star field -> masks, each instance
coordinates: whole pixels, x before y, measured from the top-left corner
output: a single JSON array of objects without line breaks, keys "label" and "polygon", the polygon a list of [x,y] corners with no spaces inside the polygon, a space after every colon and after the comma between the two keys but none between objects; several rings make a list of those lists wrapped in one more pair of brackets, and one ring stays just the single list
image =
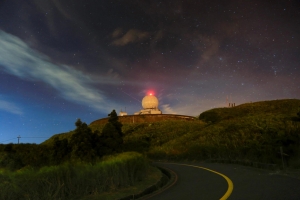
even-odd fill
[{"label": "star field", "polygon": [[124,1],[118,0],[110,1],[46,0],[42,1],[34,0],[23,1],[11,0],[0,2],[0,143],[17,142],[17,135],[21,136],[20,142],[39,143],[55,134],[73,130],[77,118],[88,123],[104,117],[114,109],[118,112],[126,110],[130,115],[141,109],[141,100],[148,91],[153,91],[159,100],[161,112],[196,116],[206,110],[217,107],[225,107],[228,99],[237,105],[249,102],[279,99],[300,98],[300,3],[296,0],[261,1],[257,0],[245,1],[232,0],[226,1],[202,1],[180,0],[170,1],[142,0]]}]

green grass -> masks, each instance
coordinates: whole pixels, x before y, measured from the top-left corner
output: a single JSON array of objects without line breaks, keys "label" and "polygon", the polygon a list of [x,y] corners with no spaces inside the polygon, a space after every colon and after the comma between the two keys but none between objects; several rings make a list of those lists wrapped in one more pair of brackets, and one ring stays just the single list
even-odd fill
[{"label": "green grass", "polygon": [[140,154],[133,152],[128,152],[113,156],[106,157],[102,162],[99,162],[94,165],[81,163],[68,163],[57,166],[51,166],[43,167],[37,170],[30,168],[24,168],[15,172],[1,170],[0,177],[0,186],[1,190],[0,195],[0,199],[12,200],[16,199],[20,200],[25,199],[81,199],[87,196],[95,196],[107,192],[116,192],[120,189],[133,187],[137,184],[145,179],[145,175],[149,170],[149,165],[147,160]]},{"label": "green grass", "polygon": [[132,186],[122,188],[108,192],[104,192],[100,194],[90,195],[87,196],[82,199],[85,200],[100,200],[98,199],[105,200],[113,200],[123,198],[131,195],[135,195],[140,193],[151,186],[156,184],[160,179],[162,175],[161,171],[158,169],[154,167],[149,167],[147,172],[145,175],[144,179],[138,182]]},{"label": "green grass", "polygon": [[261,117],[263,118],[270,117],[289,118],[296,116],[296,113],[299,112],[300,100],[294,99],[288,99],[284,100],[265,101],[250,103],[243,104],[235,107],[229,108],[218,108],[209,110],[201,114],[199,118],[207,122],[211,121],[204,116],[209,113],[211,114],[213,113],[217,119],[217,121],[229,120],[246,117],[254,116],[257,118]]}]

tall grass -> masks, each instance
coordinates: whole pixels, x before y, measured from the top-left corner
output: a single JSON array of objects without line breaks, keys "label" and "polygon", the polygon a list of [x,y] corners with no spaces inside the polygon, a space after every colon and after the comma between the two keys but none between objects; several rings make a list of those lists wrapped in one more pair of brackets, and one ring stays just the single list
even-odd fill
[{"label": "tall grass", "polygon": [[80,199],[88,195],[95,195],[103,192],[115,190],[122,187],[130,186],[143,179],[147,169],[148,165],[147,161],[140,153],[128,152],[113,156],[106,157],[102,162],[95,163],[95,165],[80,163],[68,163],[57,166],[43,167],[38,170],[27,168],[14,172],[1,170],[0,175],[0,199],[10,200],[35,199],[52,199]]},{"label": "tall grass", "polygon": [[285,154],[290,156],[285,157],[286,161],[291,161],[294,159],[298,159],[300,154],[300,126],[299,122],[279,121],[269,119],[267,123],[258,118],[257,121],[249,121],[252,119],[248,119],[244,121],[240,120],[222,121],[222,122],[204,127],[199,126],[199,130],[195,130],[182,135],[177,135],[173,138],[160,144],[155,140],[150,142],[149,149],[147,154],[150,158],[157,159],[184,159],[195,160],[218,159],[241,160],[248,160],[258,162],[272,163],[281,164],[280,147],[282,147]]}]

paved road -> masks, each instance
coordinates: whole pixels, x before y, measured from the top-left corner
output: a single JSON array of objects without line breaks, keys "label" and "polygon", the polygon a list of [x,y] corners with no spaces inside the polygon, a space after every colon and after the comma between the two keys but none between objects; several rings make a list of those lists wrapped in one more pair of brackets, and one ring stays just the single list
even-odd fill
[{"label": "paved road", "polygon": [[[228,177],[233,183],[233,190],[228,199],[232,200],[263,199],[282,199],[287,200],[300,199],[300,179],[298,179],[291,177],[280,175],[275,172],[267,171],[243,166],[227,164],[207,163],[190,163],[189,165],[199,166],[213,170]],[[228,181],[220,175],[203,169],[185,165],[180,165],[169,163],[154,163],[158,166],[170,169],[176,173],[178,177],[177,182],[171,187],[163,192],[149,198],[151,200],[178,200],[187,199],[191,200],[196,199],[221,199],[225,193],[228,192]]]}]

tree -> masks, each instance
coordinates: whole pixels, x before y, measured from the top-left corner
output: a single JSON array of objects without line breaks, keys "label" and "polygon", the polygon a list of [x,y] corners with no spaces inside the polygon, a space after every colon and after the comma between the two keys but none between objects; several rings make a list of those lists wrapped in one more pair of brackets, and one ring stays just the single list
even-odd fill
[{"label": "tree", "polygon": [[122,126],[123,126],[121,122],[118,121],[118,117],[116,111],[114,110],[109,114],[108,115],[109,117],[108,122],[112,124],[118,132],[121,137],[122,135]]},{"label": "tree", "polygon": [[68,140],[66,138],[62,140],[59,140],[59,137],[55,137],[54,140],[54,142],[51,151],[51,159],[52,163],[57,164],[59,164],[68,159],[70,155],[70,148],[68,142]]},{"label": "tree", "polygon": [[73,159],[78,159],[84,161],[91,162],[95,161],[94,160],[97,156],[97,149],[95,148],[96,144],[95,136],[91,129],[90,129],[86,123],[82,123],[80,119],[78,119],[75,124],[76,126],[75,132],[72,136],[70,141],[70,145],[72,149],[72,155],[71,155]]},{"label": "tree", "polygon": [[14,145],[11,143],[9,144],[7,144],[4,148],[5,155],[0,159],[0,167],[2,167],[6,168],[10,170],[16,170],[21,168],[25,166],[24,165],[22,161],[21,157],[18,152],[14,149]]},{"label": "tree", "polygon": [[106,152],[106,154],[118,151],[120,151],[122,147],[123,143],[122,123],[119,122],[117,114],[115,110],[114,110],[108,115],[109,117],[108,122],[104,127],[102,131],[101,138],[101,146],[105,148],[102,149]]}]

